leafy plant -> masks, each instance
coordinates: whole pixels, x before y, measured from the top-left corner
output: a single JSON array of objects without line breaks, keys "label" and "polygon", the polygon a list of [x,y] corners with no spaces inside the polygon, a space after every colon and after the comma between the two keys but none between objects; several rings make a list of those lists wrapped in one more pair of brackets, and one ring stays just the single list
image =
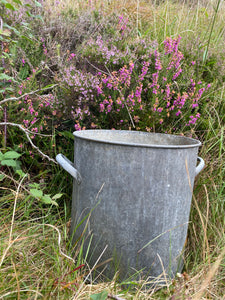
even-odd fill
[{"label": "leafy plant", "polygon": [[[62,197],[63,194],[59,193],[58,193],[53,196],[52,196],[49,194],[44,194],[42,190],[39,185],[40,184],[35,183],[33,184],[29,184],[29,187],[31,187],[29,191],[32,196],[44,204],[49,204],[53,205],[58,206],[58,203],[54,200],[56,200]],[[30,197],[31,196],[28,196],[28,200]]]},{"label": "leafy plant", "polygon": [[0,164],[3,166],[13,167],[16,170],[21,170],[21,162],[17,160],[17,159],[22,155],[14,151],[8,151],[3,154],[0,150]]}]

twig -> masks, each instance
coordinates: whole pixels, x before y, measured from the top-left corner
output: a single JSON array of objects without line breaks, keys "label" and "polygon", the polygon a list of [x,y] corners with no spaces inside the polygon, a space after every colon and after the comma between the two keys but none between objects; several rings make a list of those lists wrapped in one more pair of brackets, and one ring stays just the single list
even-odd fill
[{"label": "twig", "polygon": [[26,96],[34,94],[38,92],[44,91],[50,89],[55,88],[53,87],[58,86],[58,84],[56,84],[52,85],[52,86],[41,89],[36,90],[28,93],[26,93],[18,97],[13,97],[5,99],[1,101],[0,100],[0,105],[4,104],[5,102],[12,101],[16,101],[21,99]]},{"label": "twig", "polygon": [[15,197],[13,212],[11,225],[9,237],[9,243],[11,243],[12,239],[12,234],[14,221],[16,208],[17,200],[19,193],[19,191],[23,181],[27,175],[26,173],[25,175],[21,180],[18,186]]},{"label": "twig", "polygon": [[24,128],[22,125],[14,123],[8,122],[4,123],[6,122],[0,122],[0,126],[9,125],[17,127],[25,133],[28,140],[33,148],[38,151],[40,155],[44,158],[46,158],[50,161],[55,162],[53,163],[57,164],[56,160],[55,160],[51,158],[47,155],[45,154],[35,145],[34,144],[31,139],[29,135],[30,134],[34,134],[33,132],[29,130]]},{"label": "twig", "polygon": [[86,58],[85,59],[88,63],[89,64],[95,69],[100,72],[106,74],[110,76],[112,76],[109,70],[108,71],[108,67],[107,69],[108,73],[100,69],[94,65]]}]

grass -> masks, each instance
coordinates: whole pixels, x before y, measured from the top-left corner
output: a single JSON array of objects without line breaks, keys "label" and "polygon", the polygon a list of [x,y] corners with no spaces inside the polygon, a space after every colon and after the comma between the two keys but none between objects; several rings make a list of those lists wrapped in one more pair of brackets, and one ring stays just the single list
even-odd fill
[{"label": "grass", "polygon": [[[22,180],[15,176],[11,168],[0,168],[8,176],[0,188],[1,235],[0,246],[0,299],[90,299],[91,295],[106,292],[110,299],[224,299],[225,281],[225,234],[224,199],[225,195],[224,138],[225,121],[224,116],[225,111],[224,100],[224,74],[225,68],[224,61],[224,38],[225,32],[224,21],[225,17],[224,4],[220,1],[173,2],[167,1],[161,2],[125,0],[121,1],[108,1],[104,0],[90,1],[76,1],[66,0],[53,8],[51,1],[44,1],[46,25],[57,24],[60,28],[60,39],[64,40],[62,34],[70,35],[73,22],[65,24],[58,22],[57,13],[63,9],[66,15],[86,16],[84,12],[102,9],[106,18],[116,12],[128,16],[132,24],[132,31],[137,35],[137,40],[147,36],[162,43],[166,36],[182,35],[182,46],[189,54],[190,59],[199,59],[200,63],[198,67],[199,76],[205,72],[207,78],[213,79],[213,89],[202,112],[205,116],[199,129],[192,134],[199,137],[203,142],[200,155],[206,161],[206,166],[203,172],[196,178],[186,250],[184,273],[176,277],[173,283],[160,290],[148,287],[144,281],[132,283],[129,287],[116,282],[116,274],[114,280],[97,282],[90,276],[86,277],[90,272],[88,265],[83,266],[82,249],[77,246],[76,250],[77,256],[73,257],[74,249],[70,243],[69,237],[71,190],[72,181],[65,174],[62,170],[50,163],[42,163],[41,171],[35,158],[27,168],[28,177]],[[36,200],[27,197],[26,187],[33,182],[37,182],[54,193],[64,193],[58,207],[44,205]],[[72,140],[55,134],[56,138],[51,142],[57,145],[51,153],[61,152],[60,148],[66,147],[68,153],[72,153]],[[209,58],[214,56],[215,64],[206,59],[206,53]],[[43,148],[48,149],[48,141],[40,144]],[[51,14],[47,12],[51,7]],[[50,40],[53,45],[55,40]]]}]

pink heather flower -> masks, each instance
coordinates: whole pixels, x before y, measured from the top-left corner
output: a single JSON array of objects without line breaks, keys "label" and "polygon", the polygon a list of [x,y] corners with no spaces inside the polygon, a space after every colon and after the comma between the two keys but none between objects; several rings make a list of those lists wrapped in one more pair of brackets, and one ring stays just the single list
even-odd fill
[{"label": "pink heather flower", "polygon": [[74,125],[75,129],[75,130],[80,131],[81,129],[81,127],[79,123],[77,123]]},{"label": "pink heather flower", "polygon": [[141,97],[142,89],[142,83],[141,85],[137,87],[135,92],[135,96],[140,104],[141,101]]},{"label": "pink heather flower", "polygon": [[181,67],[174,75],[172,79],[173,80],[174,80],[181,74],[182,70]]},{"label": "pink heather flower", "polygon": [[130,67],[129,70],[131,74],[134,68],[134,63],[131,61],[129,64]]},{"label": "pink heather flower", "polygon": [[179,51],[178,50],[178,46],[180,42],[181,38],[180,34],[177,39],[173,39],[169,37],[168,36],[164,42],[164,45],[165,55],[175,52]]},{"label": "pink heather flower", "polygon": [[195,117],[194,116],[190,116],[190,119],[187,125],[195,124],[198,118],[200,118],[200,113],[197,113]]},{"label": "pink heather flower", "polygon": [[108,81],[107,85],[107,88],[112,89],[113,86],[111,82],[110,84]]},{"label": "pink heather flower", "polygon": [[156,58],[155,63],[155,69],[160,71],[161,69],[162,71],[162,65],[160,59]]},{"label": "pink heather flower", "polygon": [[120,105],[122,104],[122,102],[120,98],[117,98],[116,103]]},{"label": "pink heather flower", "polygon": [[97,88],[97,94],[99,95],[103,93],[103,92],[101,87],[97,85],[96,90]]},{"label": "pink heather flower", "polygon": [[37,120],[37,118],[35,118],[31,121],[31,125],[33,125]]},{"label": "pink heather flower", "polygon": [[27,127],[28,127],[29,121],[30,120],[23,120],[24,125]]},{"label": "pink heather flower", "polygon": [[191,64],[192,65],[194,66],[196,63],[195,61],[192,61]]},{"label": "pink heather flower", "polygon": [[107,105],[107,109],[106,113],[107,113],[111,112],[112,108],[112,106],[111,105]]},{"label": "pink heather flower", "polygon": [[104,104],[102,103],[100,103],[100,112],[103,112],[105,108]]},{"label": "pink heather flower", "polygon": [[143,81],[145,75],[147,74],[149,65],[151,63],[144,61],[143,64],[142,70],[140,75],[139,76],[139,81]]},{"label": "pink heather flower", "polygon": [[29,110],[31,115],[35,112],[32,106],[31,108],[30,106]]},{"label": "pink heather flower", "polygon": [[170,85],[168,84],[166,84],[166,89],[165,90],[166,94],[166,98],[169,99],[170,97]]}]

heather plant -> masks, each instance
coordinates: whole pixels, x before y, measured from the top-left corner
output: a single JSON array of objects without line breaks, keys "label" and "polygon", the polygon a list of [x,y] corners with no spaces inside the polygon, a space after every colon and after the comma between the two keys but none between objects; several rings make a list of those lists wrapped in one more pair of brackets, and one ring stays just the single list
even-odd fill
[{"label": "heather plant", "polygon": [[[77,70],[76,67],[71,66],[63,70],[62,81],[72,89],[73,96],[70,100],[71,115],[75,122],[75,129],[96,128],[133,129],[138,130],[164,132],[179,132],[188,131],[195,126],[200,118],[201,114],[199,105],[204,94],[210,86],[210,84],[206,85],[199,81],[196,83],[193,77],[195,61],[193,61],[187,66],[183,55],[179,48],[181,38],[179,35],[176,39],[168,38],[164,41],[164,46],[161,51],[155,42],[151,43],[142,40],[143,47],[141,56],[139,56],[140,48],[136,48],[134,43],[132,58],[136,61],[130,60],[129,64],[125,64],[119,68],[117,64],[118,60],[118,52],[108,48],[104,43],[101,37],[97,37],[95,44],[92,39],[91,45],[98,45],[98,54],[103,59],[102,66],[102,71],[98,68],[93,68],[94,75],[88,72]],[[116,64],[114,71],[109,70],[111,61]]]}]

